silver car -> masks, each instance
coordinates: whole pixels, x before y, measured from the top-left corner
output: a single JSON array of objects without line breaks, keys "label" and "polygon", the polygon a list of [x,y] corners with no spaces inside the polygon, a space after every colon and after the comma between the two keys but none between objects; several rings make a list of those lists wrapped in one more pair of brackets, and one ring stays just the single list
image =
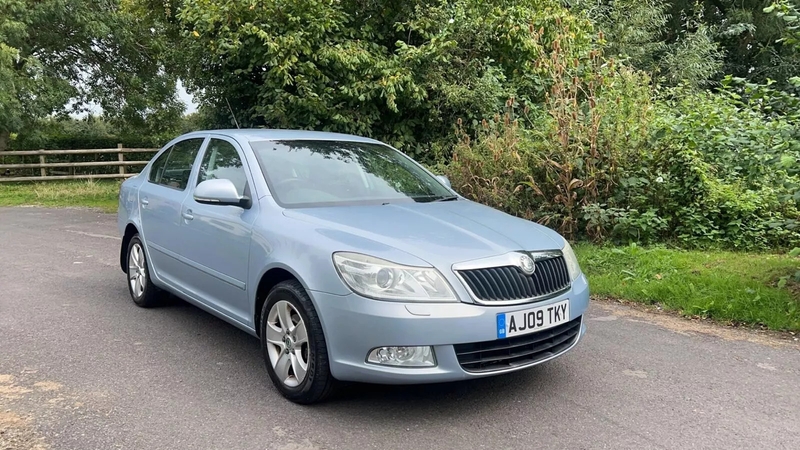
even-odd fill
[{"label": "silver car", "polygon": [[379,141],[356,136],[320,132],[242,129],[195,132],[180,136],[164,146],[139,175],[125,180],[120,189],[118,219],[122,242],[120,260],[134,303],[145,308],[156,305],[167,291],[260,338],[268,374],[278,390],[291,401],[308,404],[322,400],[339,381],[399,384],[444,382],[495,375],[523,369],[556,358],[573,348],[585,333],[584,316],[589,300],[589,287],[569,243],[553,230],[466,199],[452,190],[446,178],[436,176],[404,154]]}]

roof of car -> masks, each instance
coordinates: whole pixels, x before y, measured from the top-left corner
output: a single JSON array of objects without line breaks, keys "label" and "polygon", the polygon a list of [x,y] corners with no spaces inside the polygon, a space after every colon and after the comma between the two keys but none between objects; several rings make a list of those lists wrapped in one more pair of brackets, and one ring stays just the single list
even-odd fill
[{"label": "roof of car", "polygon": [[327,132],[304,130],[264,129],[251,129],[239,129],[201,130],[186,134],[185,136],[189,136],[195,134],[206,134],[211,133],[224,135],[238,140],[247,141],[272,140],[332,140],[362,142],[380,143],[380,141],[361,136],[347,134]]}]

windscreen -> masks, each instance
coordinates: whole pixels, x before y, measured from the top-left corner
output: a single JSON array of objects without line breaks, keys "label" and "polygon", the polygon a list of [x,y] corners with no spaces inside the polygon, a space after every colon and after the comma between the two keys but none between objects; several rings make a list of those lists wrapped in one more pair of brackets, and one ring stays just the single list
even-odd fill
[{"label": "windscreen", "polygon": [[250,142],[274,197],[279,204],[289,207],[320,205],[390,203],[397,202],[427,202],[451,198],[453,194],[436,179],[398,151],[388,146],[379,144],[328,140],[288,140],[284,141],[256,141]]}]

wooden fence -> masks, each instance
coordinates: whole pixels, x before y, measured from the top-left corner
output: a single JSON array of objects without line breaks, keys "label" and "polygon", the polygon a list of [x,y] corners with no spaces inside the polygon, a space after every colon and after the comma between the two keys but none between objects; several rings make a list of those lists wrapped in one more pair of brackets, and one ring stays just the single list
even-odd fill
[{"label": "wooden fence", "polygon": [[[153,156],[159,149],[145,148],[124,148],[120,143],[117,148],[105,149],[40,150],[24,151],[6,151],[0,152],[0,182],[65,180],[78,179],[96,179],[125,178],[135,175],[150,160],[131,160],[125,155],[148,153]],[[38,156],[38,162],[29,162]],[[83,161],[73,161],[74,156]],[[7,163],[10,158],[15,163]],[[116,153],[116,160],[112,155]],[[50,162],[46,161],[50,157]]]}]

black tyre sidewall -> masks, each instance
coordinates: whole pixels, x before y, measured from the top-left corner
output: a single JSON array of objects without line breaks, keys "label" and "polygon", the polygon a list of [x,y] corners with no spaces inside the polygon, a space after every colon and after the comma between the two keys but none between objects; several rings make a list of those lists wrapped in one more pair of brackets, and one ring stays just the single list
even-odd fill
[{"label": "black tyre sidewall", "polygon": [[[293,281],[281,282],[274,287],[268,296],[262,309],[260,324],[261,347],[267,370],[271,380],[284,397],[296,403],[305,404],[315,403],[324,399],[328,394],[334,381],[330,373],[327,348],[321,325],[310,299],[298,282]],[[269,312],[273,305],[280,301],[286,301],[293,305],[306,325],[308,336],[310,357],[306,378],[296,387],[286,386],[277,376],[272,366],[267,349],[266,332]]]}]

